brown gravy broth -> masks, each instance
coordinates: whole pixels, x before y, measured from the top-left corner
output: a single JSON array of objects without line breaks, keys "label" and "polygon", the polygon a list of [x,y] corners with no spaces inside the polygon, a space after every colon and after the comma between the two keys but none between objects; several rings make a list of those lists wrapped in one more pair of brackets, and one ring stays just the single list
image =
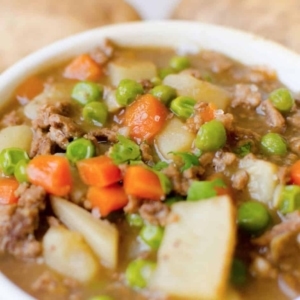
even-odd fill
[{"label": "brown gravy broth", "polygon": [[[116,299],[154,299],[150,291],[130,288],[126,283],[125,272],[127,265],[135,258],[139,256],[155,260],[157,251],[149,250],[138,236],[140,230],[129,226],[121,210],[109,215],[108,219],[115,223],[120,234],[119,257],[119,263],[116,271],[109,271],[102,268],[99,276],[87,284],[80,284],[74,280],[69,280],[46,267],[41,258],[35,259],[19,259],[7,253],[0,255],[0,270],[11,280],[28,293],[40,300],[53,299],[55,294],[55,299],[88,299],[93,296],[105,294]],[[292,259],[283,258],[274,267],[265,256],[266,247],[256,247],[250,243],[251,237],[240,232],[235,253],[242,258],[248,269],[246,283],[241,286],[233,287],[240,293],[241,299],[250,300],[268,299],[279,300],[290,299],[300,294],[299,288],[300,282],[299,275],[300,265],[296,249]],[[282,85],[272,72],[256,68],[249,68],[220,55],[210,52],[202,52],[196,55],[188,55],[195,76],[217,85],[232,93],[236,84],[250,84],[262,96],[263,100],[267,99],[269,93]],[[249,131],[250,137],[252,132],[257,133],[259,137],[270,131],[281,133],[288,142],[297,135],[297,128],[286,121],[286,128],[283,132],[281,128],[273,128],[266,123],[266,117],[259,108],[246,108],[241,105],[234,107],[229,106],[225,112],[234,115],[234,124]],[[148,60],[154,63],[159,68],[168,67],[168,62],[175,54],[173,50],[166,49],[146,48],[137,49],[117,48],[114,56],[132,60]],[[63,74],[66,64],[38,75],[47,85],[57,85],[60,93],[66,98],[70,97],[72,89],[78,81],[64,78]],[[263,155],[255,144],[253,151],[257,158],[267,160],[280,166],[289,166],[299,159],[299,154],[289,146],[287,154],[283,157]],[[30,120],[23,115],[23,106],[18,103],[14,96],[9,107],[4,111],[0,120],[1,129],[6,127],[4,120],[11,111],[15,110],[20,118],[20,123],[31,124]],[[86,132],[94,130],[99,127],[89,124],[81,118],[81,106],[72,101],[72,109],[69,116]],[[248,201],[251,197],[246,187],[240,190],[232,189],[232,194],[236,205]],[[124,109],[120,109],[117,113],[110,115],[105,127],[110,127],[116,123],[121,122]],[[257,271],[253,266],[254,258],[260,256],[268,266],[269,271]],[[238,142],[234,137],[230,137],[225,149],[228,152],[234,152]],[[113,142],[100,141],[97,155],[104,154]],[[280,223],[282,216],[274,209],[270,207],[269,212],[272,216],[273,224]],[[216,173],[215,166],[209,162],[206,167],[206,175],[202,180]],[[85,193],[87,188],[80,180],[77,171],[73,168],[73,176],[78,179],[77,186]],[[45,273],[45,285],[52,285],[53,291],[50,287],[43,289],[38,282]],[[54,215],[47,203],[47,209],[41,215],[45,222],[46,216]],[[109,81],[104,75],[97,83],[109,86]],[[223,179],[226,183],[231,184],[230,173],[222,172],[224,173]],[[152,145],[150,145],[152,155],[157,162],[159,156]],[[84,195],[82,199],[77,199],[80,206],[84,206]],[[289,113],[285,120],[294,113]],[[298,109],[297,103],[294,110]],[[169,297],[165,299],[173,299]]]}]

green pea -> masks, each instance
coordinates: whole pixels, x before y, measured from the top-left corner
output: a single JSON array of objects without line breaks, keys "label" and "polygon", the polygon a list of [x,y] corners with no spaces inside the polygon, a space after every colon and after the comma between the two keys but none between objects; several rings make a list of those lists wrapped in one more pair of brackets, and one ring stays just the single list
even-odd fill
[{"label": "green pea", "polygon": [[118,135],[118,143],[115,143],[111,149],[110,150],[110,156],[113,160],[115,164],[119,164],[126,163],[132,161],[141,160],[141,155],[139,146],[133,141],[121,135]]},{"label": "green pea", "polygon": [[285,88],[279,88],[271,93],[269,96],[269,98],[272,103],[276,109],[283,113],[287,113],[291,110],[294,105],[295,101],[291,94],[289,90]]},{"label": "green pea", "polygon": [[195,99],[185,96],[179,96],[172,101],[170,105],[170,109],[173,113],[179,117],[186,119],[190,117],[194,112],[194,107],[197,102]]},{"label": "green pea", "polygon": [[230,278],[230,282],[235,285],[242,285],[246,282],[247,278],[247,270],[246,266],[242,260],[235,258],[234,258],[232,262]]},{"label": "green pea", "polygon": [[190,61],[188,57],[182,56],[176,56],[172,57],[169,64],[171,68],[178,72],[188,68],[190,67]]},{"label": "green pea", "polygon": [[164,231],[164,230],[161,226],[153,225],[148,224],[150,225],[145,225],[141,230],[139,235],[140,237],[151,249],[156,250],[158,249],[161,243],[163,237]]},{"label": "green pea", "polygon": [[95,296],[91,298],[88,299],[90,300],[115,300],[111,297],[106,295],[101,295],[99,296]]},{"label": "green pea", "polygon": [[286,155],[287,151],[287,146],[285,141],[281,135],[276,133],[269,133],[265,135],[264,135],[261,140],[261,148],[263,152],[264,153],[268,155],[278,155],[282,156]]},{"label": "green pea", "polygon": [[214,151],[218,150],[223,147],[226,143],[227,137],[225,128],[222,122],[221,122],[217,120],[211,120],[201,126],[197,134],[195,141],[195,146],[199,149],[204,152],[207,151]]},{"label": "green pea", "polygon": [[221,178],[216,178],[215,180],[207,181],[193,181],[188,189],[187,198],[188,201],[195,201],[208,199],[214,197],[218,195],[218,188],[227,188],[227,186]]},{"label": "green pea", "polygon": [[105,103],[99,102],[94,101],[86,104],[83,109],[82,112],[83,119],[88,122],[92,123],[97,126],[104,126],[107,120],[108,116],[108,109]]},{"label": "green pea", "polygon": [[284,214],[290,213],[300,209],[300,186],[296,185],[287,185],[289,186],[284,186],[282,190],[280,195],[279,206],[279,210]]},{"label": "green pea", "polygon": [[27,169],[28,161],[26,160],[21,160],[15,165],[14,174],[14,175],[18,182],[22,183],[24,182],[28,182]]},{"label": "green pea", "polygon": [[139,259],[132,261],[127,267],[125,272],[125,276],[127,283],[130,287],[137,288],[144,288],[147,286],[148,282],[150,279],[152,274],[155,269],[156,265],[154,262],[147,260]]},{"label": "green pea", "polygon": [[163,80],[165,77],[171,74],[174,74],[175,72],[172,68],[168,67],[167,68],[163,68],[158,71],[159,74],[159,78]]},{"label": "green pea", "polygon": [[173,88],[169,86],[165,85],[158,85],[151,90],[150,93],[151,94],[156,97],[160,99],[160,101],[166,105],[173,99],[177,96],[176,90]]},{"label": "green pea", "polygon": [[141,84],[133,80],[129,79],[125,79],[121,80],[117,88],[116,93],[116,99],[119,104],[123,106],[126,106],[130,104],[135,100],[138,95],[143,94],[144,90]]},{"label": "green pea", "polygon": [[13,175],[15,170],[15,167],[19,161],[26,161],[30,160],[25,150],[18,148],[6,148],[1,151],[0,156],[0,168],[6,176],[7,175]]},{"label": "green pea", "polygon": [[75,140],[68,144],[66,151],[66,155],[69,160],[74,163],[75,163],[80,160],[92,157],[95,155],[95,148],[94,144],[89,140],[84,138],[80,138]]},{"label": "green pea", "polygon": [[134,213],[129,213],[131,214],[126,214],[126,219],[130,226],[133,227],[142,227],[144,225],[144,221],[142,217],[138,214]]},{"label": "green pea", "polygon": [[270,217],[269,213],[267,209],[262,203],[255,201],[247,201],[240,205],[237,212],[237,222],[240,228],[245,231],[249,233],[253,233],[254,234],[260,232],[265,229],[268,225],[270,221]]},{"label": "green pea", "polygon": [[76,84],[73,89],[71,95],[72,99],[76,100],[79,103],[83,105],[93,101],[96,101],[102,98],[103,94],[103,87],[93,82],[85,81]]}]

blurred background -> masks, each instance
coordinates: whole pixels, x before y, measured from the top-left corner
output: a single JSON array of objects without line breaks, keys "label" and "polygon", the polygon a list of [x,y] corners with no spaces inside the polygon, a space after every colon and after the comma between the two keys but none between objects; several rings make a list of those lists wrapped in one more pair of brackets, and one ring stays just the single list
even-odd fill
[{"label": "blurred background", "polygon": [[8,67],[19,59],[36,50],[58,39],[89,29],[109,24],[147,19],[162,19],[166,18],[190,20],[219,24],[246,30],[276,41],[300,53],[300,0],[178,0],[87,0],[83,1],[77,0],[38,0],[34,1],[22,0],[0,0],[0,72]]}]

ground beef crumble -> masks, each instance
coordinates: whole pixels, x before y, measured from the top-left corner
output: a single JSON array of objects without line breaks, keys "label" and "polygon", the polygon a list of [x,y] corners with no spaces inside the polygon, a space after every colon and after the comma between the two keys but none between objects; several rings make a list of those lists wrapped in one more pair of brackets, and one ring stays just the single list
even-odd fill
[{"label": "ground beef crumble", "polygon": [[231,61],[227,58],[223,56],[221,56],[217,53],[212,51],[203,51],[202,53],[202,57],[208,64],[211,71],[215,73],[220,73],[229,70],[233,65],[232,61]]},{"label": "ground beef crumble", "polygon": [[213,160],[213,163],[215,170],[217,173],[222,172],[228,167],[234,165],[237,161],[237,156],[233,153],[229,152],[217,151]]},{"label": "ground beef crumble", "polygon": [[43,188],[38,186],[25,184],[21,184],[17,190],[16,193],[19,198],[17,204],[11,205],[0,205],[0,251],[6,251],[14,255],[19,258],[34,258],[41,254],[41,246],[34,236],[34,232],[37,228],[39,223],[39,212],[45,209],[45,201],[46,193]]},{"label": "ground beef crumble", "polygon": [[23,119],[18,113],[16,110],[14,110],[4,115],[0,123],[1,127],[7,127],[12,126],[19,125],[23,124],[24,120]]},{"label": "ground beef crumble", "polygon": [[69,300],[82,300],[82,293],[78,290],[79,284],[76,280],[69,278],[65,278],[61,280],[60,276],[57,275],[50,271],[44,271],[33,283],[31,288],[34,293],[44,294],[42,293],[54,294],[58,297],[67,296]]},{"label": "ground beef crumble", "polygon": [[242,71],[238,71],[234,69],[232,73],[233,76],[236,80],[246,82],[258,84],[263,84],[265,83],[269,85],[273,85],[272,84],[276,78],[276,73],[273,71],[269,69],[260,67],[254,67],[250,68],[244,69]]},{"label": "ground beef crumble", "polygon": [[234,189],[238,190],[242,190],[245,188],[246,188],[249,178],[249,177],[248,173],[244,170],[238,170],[231,176],[232,186]]},{"label": "ground beef crumble", "polygon": [[300,261],[299,256],[300,234],[300,212],[296,211],[285,216],[281,223],[274,226],[259,237],[252,240],[252,243],[262,249],[261,254],[253,253],[253,260],[250,269],[253,275],[257,277],[275,278],[278,277],[281,281],[283,280],[289,287],[290,291],[298,295],[300,291],[299,287],[300,279],[298,272],[293,270],[295,266],[299,265]]},{"label": "ground beef crumble", "polygon": [[259,144],[261,139],[261,135],[254,131],[250,129],[237,126],[233,126],[232,130],[228,131],[229,135],[233,141],[235,141],[237,147],[241,146],[247,143],[251,143],[251,151],[254,152],[257,150],[256,148],[258,144]]},{"label": "ground beef crumble", "polygon": [[300,211],[295,211],[297,212],[291,213],[286,215],[285,219],[280,223],[279,224],[274,226],[271,230],[266,231],[263,235],[254,240],[253,241],[254,244],[261,246],[266,246],[270,243],[271,243],[274,238],[279,235],[289,232],[289,233],[294,232],[300,232]]},{"label": "ground beef crumble", "polygon": [[198,102],[194,107],[194,113],[191,117],[186,120],[186,124],[185,125],[188,129],[191,132],[196,133],[204,122],[201,116],[202,112],[206,110],[209,104],[205,102]]},{"label": "ground beef crumble", "polygon": [[199,159],[199,162],[201,166],[205,167],[211,164],[212,164],[212,162],[214,158],[214,153],[212,152],[206,152],[202,154]]},{"label": "ground beef crumble", "polygon": [[128,198],[128,202],[126,206],[124,208],[124,212],[127,213],[136,213],[141,205],[141,200],[136,197],[129,195]]},{"label": "ground beef crumble", "polygon": [[153,163],[154,161],[154,157],[153,159],[152,152],[153,152],[151,148],[148,144],[144,142],[144,143],[141,144],[140,147],[141,152],[143,161],[150,163]]},{"label": "ground beef crumble", "polygon": [[43,130],[39,128],[34,131],[33,138],[31,145],[30,153],[30,157],[33,157],[37,155],[42,155],[49,154],[53,153],[53,152],[55,148],[55,144],[49,137],[47,133],[43,132]]},{"label": "ground beef crumble", "polygon": [[289,146],[291,150],[291,152],[292,150],[295,154],[300,155],[300,137],[295,137],[291,138],[289,142]]},{"label": "ground beef crumble", "polygon": [[118,142],[117,141],[117,137],[119,128],[117,125],[114,125],[111,129],[107,128],[98,128],[90,131],[86,134],[83,136],[86,138],[96,142],[107,141],[114,143]]},{"label": "ground beef crumble", "polygon": [[33,157],[39,154],[52,154],[56,146],[60,147],[62,149],[66,149],[68,143],[76,137],[79,137],[83,135],[83,133],[79,126],[69,117],[65,116],[71,111],[71,104],[67,102],[58,102],[54,104],[45,104],[39,109],[37,118],[32,121],[32,125],[34,132],[34,134],[30,152],[30,156]]},{"label": "ground beef crumble", "polygon": [[75,139],[74,138],[82,136],[83,133],[79,126],[74,122],[71,118],[56,114],[54,114],[50,116],[49,120],[50,122],[49,135],[50,140],[56,143],[60,148],[65,149],[71,140]]},{"label": "ground beef crumble", "polygon": [[165,204],[159,201],[145,201],[141,206],[139,209],[139,212],[142,218],[150,223],[154,225],[159,225],[164,226],[166,225],[168,220],[168,216],[170,211],[169,207]]},{"label": "ground beef crumble", "polygon": [[105,39],[103,44],[99,47],[94,50],[90,53],[91,57],[94,61],[100,65],[104,65],[105,64],[113,57],[115,48],[113,44],[107,39]]},{"label": "ground beef crumble", "polygon": [[233,95],[233,99],[230,105],[234,108],[240,106],[242,106],[248,108],[255,108],[260,104],[262,99],[261,95],[257,86],[253,84],[249,85],[245,84],[238,84],[234,86]]},{"label": "ground beef crumble", "polygon": [[148,93],[154,86],[154,85],[151,81],[147,79],[144,79],[140,81],[140,83],[142,86],[145,92]]},{"label": "ground beef crumble", "polygon": [[216,110],[215,113],[215,119],[218,120],[224,124],[225,129],[229,131],[233,129],[233,125],[234,119],[233,115],[229,113],[224,113],[224,111],[222,110]]},{"label": "ground beef crumble", "polygon": [[263,101],[260,107],[261,107],[262,111],[264,111],[266,115],[266,122],[269,126],[274,127],[279,129],[283,129],[285,126],[285,120],[283,116],[281,114],[273,105],[270,100],[267,100]]},{"label": "ground beef crumble", "polygon": [[177,193],[181,195],[186,195],[189,187],[189,179],[185,178],[178,168],[174,163],[170,163],[168,167],[164,168],[161,172],[167,176],[171,181],[173,188],[173,190]]},{"label": "ground beef crumble", "polygon": [[300,110],[297,110],[296,112],[291,115],[287,117],[287,122],[293,126],[299,129],[300,127]]}]

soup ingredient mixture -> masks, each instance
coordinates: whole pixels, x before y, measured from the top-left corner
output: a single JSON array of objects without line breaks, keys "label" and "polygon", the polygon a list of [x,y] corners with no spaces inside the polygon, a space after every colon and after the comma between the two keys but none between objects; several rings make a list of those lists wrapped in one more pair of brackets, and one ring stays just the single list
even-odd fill
[{"label": "soup ingredient mixture", "polygon": [[148,48],[138,49],[121,48],[106,41],[101,47],[45,72],[32,76],[17,87],[8,107],[3,110],[0,125],[0,270],[26,291],[39,299],[81,299],[96,300],[131,299],[201,299],[210,300],[291,299],[300,295],[300,252],[299,248],[300,216],[300,151],[299,128],[300,108],[296,97],[277,80],[275,73],[267,69],[244,66],[218,53],[203,51],[196,55],[178,55],[171,49]]}]

